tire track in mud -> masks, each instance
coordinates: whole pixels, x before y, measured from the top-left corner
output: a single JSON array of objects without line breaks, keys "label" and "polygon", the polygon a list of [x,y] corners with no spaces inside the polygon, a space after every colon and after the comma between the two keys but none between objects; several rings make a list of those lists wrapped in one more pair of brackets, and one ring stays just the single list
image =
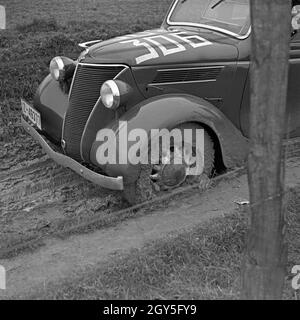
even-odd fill
[{"label": "tire track in mud", "polygon": [[63,229],[65,224],[69,225],[76,222],[80,219],[91,216],[102,210],[104,215],[122,206],[120,194],[111,192],[98,187],[89,182],[70,170],[57,165],[50,159],[44,156],[33,161],[23,162],[17,167],[13,167],[0,173],[0,249],[16,245],[28,239],[56,232],[57,228]]},{"label": "tire track in mud", "polygon": [[[95,229],[104,228],[128,218],[142,214],[137,212],[139,209],[130,208],[123,214],[118,214],[118,210],[126,208],[121,197],[121,193],[103,189],[89,182],[70,170],[59,166],[42,153],[41,156],[33,160],[19,162],[18,165],[0,173],[0,256],[9,252],[11,248],[18,246],[30,241],[42,243],[44,238],[51,235],[63,237],[69,233],[65,230],[75,229],[75,233],[88,232]],[[300,143],[292,143],[289,156],[299,156]],[[91,221],[91,225],[86,228],[79,227]],[[162,206],[167,206],[161,200]]]},{"label": "tire track in mud", "polygon": [[[42,149],[23,129],[20,125],[20,110],[19,101],[12,99],[0,103],[0,107],[3,117],[0,121],[0,252],[3,248],[11,247],[28,240],[42,237],[47,234],[51,234],[77,223],[86,217],[97,215],[107,215],[112,211],[121,208],[122,204],[121,198],[119,193],[102,189],[90,183],[72,171],[59,166],[44,153]],[[10,116],[13,120],[9,121]]]}]

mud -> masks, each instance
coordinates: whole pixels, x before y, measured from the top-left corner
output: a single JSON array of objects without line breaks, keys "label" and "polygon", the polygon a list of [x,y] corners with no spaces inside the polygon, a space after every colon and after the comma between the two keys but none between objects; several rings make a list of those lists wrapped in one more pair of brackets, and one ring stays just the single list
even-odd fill
[{"label": "mud", "polygon": [[1,149],[0,180],[0,249],[10,246],[28,239],[53,233],[59,228],[63,228],[65,223],[72,224],[85,217],[90,217],[103,211],[103,215],[123,207],[122,199],[120,192],[112,192],[98,187],[88,182],[70,170],[57,165],[43,153],[39,146],[25,136],[26,142],[2,143]]}]

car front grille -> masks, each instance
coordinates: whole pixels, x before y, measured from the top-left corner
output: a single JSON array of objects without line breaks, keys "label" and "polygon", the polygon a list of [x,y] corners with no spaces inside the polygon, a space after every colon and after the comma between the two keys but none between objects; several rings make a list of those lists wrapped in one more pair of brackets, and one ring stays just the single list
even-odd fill
[{"label": "car front grille", "polygon": [[65,143],[65,150],[66,154],[79,161],[81,161],[80,142],[87,121],[92,110],[100,96],[100,88],[105,81],[113,79],[126,67],[122,66],[107,66],[99,65],[79,64],[75,73],[69,99],[69,105],[65,117],[63,131],[63,139]]}]

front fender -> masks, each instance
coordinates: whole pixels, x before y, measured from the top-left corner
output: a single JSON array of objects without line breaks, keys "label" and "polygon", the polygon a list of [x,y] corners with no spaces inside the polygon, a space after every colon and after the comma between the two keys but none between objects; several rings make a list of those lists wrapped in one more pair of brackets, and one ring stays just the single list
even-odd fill
[{"label": "front fender", "polygon": [[63,92],[58,82],[52,79],[51,75],[48,75],[43,81],[38,88],[34,98],[34,108],[40,112],[42,116],[42,127],[44,132],[48,134],[53,140],[60,144],[62,136],[62,130],[63,122],[68,105],[68,93]]},{"label": "front fender", "polygon": [[[169,94],[148,99],[137,105],[124,114],[118,121],[127,121],[128,132],[131,130],[141,128],[149,133],[151,129],[171,129],[183,123],[192,122],[202,124],[210,128],[214,133],[218,139],[222,154],[224,164],[228,169],[237,166],[243,162],[246,158],[248,150],[248,141],[241,133],[226,117],[222,112],[210,103],[203,99],[185,94]],[[136,179],[139,173],[139,167],[129,165],[106,165],[104,169],[107,174],[114,176],[128,176],[132,180]],[[95,153],[101,142],[95,142],[91,150],[91,159],[94,164],[97,164]],[[113,130],[118,134],[118,123],[114,123]]]}]

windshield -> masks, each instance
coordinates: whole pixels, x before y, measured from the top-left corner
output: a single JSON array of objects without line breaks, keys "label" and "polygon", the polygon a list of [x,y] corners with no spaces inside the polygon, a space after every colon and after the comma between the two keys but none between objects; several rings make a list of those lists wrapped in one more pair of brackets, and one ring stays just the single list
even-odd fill
[{"label": "windshield", "polygon": [[172,8],[168,18],[168,23],[171,25],[183,25],[198,26],[222,32],[241,38],[246,36],[250,29],[250,9],[249,0],[177,0]]}]

